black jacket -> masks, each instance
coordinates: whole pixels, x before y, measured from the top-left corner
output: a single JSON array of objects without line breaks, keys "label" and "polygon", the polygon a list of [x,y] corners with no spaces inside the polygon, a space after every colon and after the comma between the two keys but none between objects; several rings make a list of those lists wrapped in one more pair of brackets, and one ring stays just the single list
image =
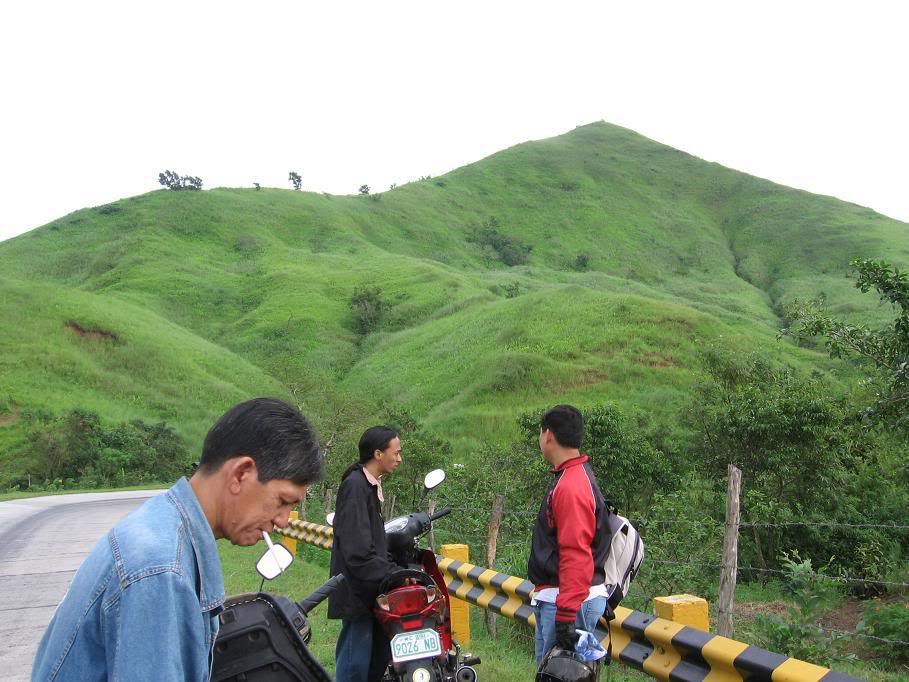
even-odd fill
[{"label": "black jacket", "polygon": [[362,466],[358,465],[342,482],[338,490],[333,528],[334,535],[330,567],[331,577],[340,573],[347,577],[347,589],[336,590],[329,598],[328,617],[334,619],[347,619],[371,613],[381,582],[394,568],[388,557],[385,532],[377,490],[366,478]]}]

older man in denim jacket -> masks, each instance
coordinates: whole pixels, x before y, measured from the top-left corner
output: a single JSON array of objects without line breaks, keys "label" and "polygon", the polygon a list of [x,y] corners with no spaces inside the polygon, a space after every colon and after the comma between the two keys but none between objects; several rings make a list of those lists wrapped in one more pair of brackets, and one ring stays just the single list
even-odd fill
[{"label": "older man in denim jacket", "polygon": [[253,545],[275,526],[285,527],[292,507],[303,498],[309,483],[322,477],[322,465],[316,435],[305,417],[295,408],[277,399],[260,398],[237,405],[223,416],[206,437],[199,469],[188,482],[185,478],[122,520],[96,545],[77,572],[40,643],[32,674],[32,680],[208,680],[220,612],[225,596],[216,539],[224,538],[237,545]]}]

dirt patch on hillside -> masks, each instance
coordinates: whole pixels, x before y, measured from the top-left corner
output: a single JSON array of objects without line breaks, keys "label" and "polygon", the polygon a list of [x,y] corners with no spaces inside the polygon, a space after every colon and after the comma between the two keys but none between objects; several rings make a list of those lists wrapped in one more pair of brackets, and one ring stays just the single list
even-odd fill
[{"label": "dirt patch on hillside", "polygon": [[584,370],[565,378],[561,378],[547,383],[547,386],[555,390],[566,391],[586,387],[603,383],[609,380],[609,375],[605,370],[597,369]]},{"label": "dirt patch on hillside", "polygon": [[79,337],[97,341],[108,342],[119,340],[117,335],[107,330],[99,329],[86,329],[76,322],[72,321],[67,321],[64,326],[67,331],[74,334]]},{"label": "dirt patch on hillside", "polygon": [[19,419],[21,413],[17,410],[10,413],[4,414],[0,414],[0,426],[7,426],[16,423]]},{"label": "dirt patch on hillside", "polygon": [[823,614],[820,623],[822,627],[837,630],[848,632],[853,632],[856,628],[857,624],[862,620],[866,606],[869,602],[853,599],[847,599],[837,608]]},{"label": "dirt patch on hillside", "polygon": [[784,615],[788,613],[789,606],[786,602],[780,601],[772,601],[768,602],[746,602],[734,604],[735,615],[750,619],[752,619],[758,615]]},{"label": "dirt patch on hillside", "polygon": [[634,361],[638,364],[653,368],[659,368],[678,367],[680,363],[675,360],[671,355],[650,351],[636,355]]},{"label": "dirt patch on hillside", "polygon": [[[851,598],[847,598],[837,607],[822,614],[818,623],[823,628],[845,632],[854,632],[858,624],[862,619],[870,601]],[[751,619],[760,614],[769,615],[775,615],[788,618],[790,605],[783,601],[772,601],[768,602],[743,602],[735,605],[735,612],[737,616]],[[890,605],[903,602],[906,598],[899,595],[891,595],[875,602],[884,605]]]}]

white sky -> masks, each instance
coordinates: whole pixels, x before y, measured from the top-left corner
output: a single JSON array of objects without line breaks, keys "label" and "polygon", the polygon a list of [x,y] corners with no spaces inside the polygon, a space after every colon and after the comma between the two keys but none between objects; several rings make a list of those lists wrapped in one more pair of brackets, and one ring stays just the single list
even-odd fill
[{"label": "white sky", "polygon": [[4,2],[0,11],[0,132],[0,240],[18,234],[76,209],[156,189],[158,172],[167,168],[202,177],[206,187],[263,185],[289,188],[288,170],[299,170],[307,190],[353,194],[363,182],[380,191],[427,174],[438,175],[520,142],[559,134],[601,118],[709,160],[785,184],[846,199],[909,222],[909,5],[903,2],[695,1],[553,2],[416,2],[194,1],[45,2]]}]

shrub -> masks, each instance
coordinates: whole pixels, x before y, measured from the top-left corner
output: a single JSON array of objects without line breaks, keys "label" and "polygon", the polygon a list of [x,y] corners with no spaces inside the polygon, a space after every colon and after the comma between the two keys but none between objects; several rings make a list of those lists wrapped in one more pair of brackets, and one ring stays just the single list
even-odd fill
[{"label": "shrub", "polygon": [[[695,594],[714,602],[718,593],[719,581],[719,569],[707,568],[721,563],[723,535],[723,524],[713,516],[725,506],[722,496],[694,476],[690,474],[678,480],[676,491],[658,490],[644,512],[630,512],[620,507],[620,514],[635,517],[643,514],[654,522],[632,518],[645,543],[645,559],[632,591],[637,607],[648,608],[652,599],[660,595],[686,593]],[[597,476],[601,486],[611,490],[617,490],[609,472],[598,472]]]},{"label": "shrub", "polygon": [[235,238],[233,247],[235,252],[246,254],[253,254],[260,251],[262,248],[260,241],[255,237],[251,235],[241,234]]},{"label": "shrub", "polygon": [[362,286],[355,288],[350,298],[349,305],[353,315],[354,328],[357,334],[366,335],[376,330],[389,305],[382,297],[382,290],[377,287]]},{"label": "shrub", "polygon": [[[909,602],[890,605],[882,605],[879,600],[873,600],[866,608],[865,615],[858,627],[858,633],[871,636],[865,640],[867,645],[883,657],[895,663],[902,662],[909,662],[909,631]],[[892,640],[891,642],[880,641],[881,639]]]},{"label": "shrub", "polygon": [[787,616],[760,614],[755,621],[766,648],[800,659],[829,666],[836,660],[846,658],[840,653],[843,647],[851,638],[840,633],[823,630],[818,624],[821,614],[835,605],[841,594],[839,582],[826,575],[831,563],[813,569],[810,557],[802,558],[797,551],[783,554],[781,559],[786,585],[794,603],[789,607]]},{"label": "shrub", "polygon": [[499,231],[499,221],[494,217],[490,217],[468,237],[468,241],[479,245],[493,254],[494,258],[500,260],[505,264],[509,266],[521,265],[527,262],[532,246],[525,244],[515,237],[510,236]]},{"label": "shrub", "polygon": [[87,487],[139,484],[148,482],[171,481],[183,473],[188,457],[184,446],[173,429],[163,423],[151,425],[139,420],[123,423],[110,427],[103,425],[96,414],[79,410],[74,410],[58,417],[44,416],[34,419],[28,434],[28,446],[38,465],[46,485],[60,480],[60,486],[81,485]]},{"label": "shrub", "polygon": [[578,254],[573,263],[573,268],[578,271],[586,271],[589,266],[589,262],[590,258],[588,254],[582,254]]},{"label": "shrub", "polygon": [[505,298],[515,298],[520,295],[520,290],[521,286],[519,281],[516,280],[512,282],[505,285],[504,288]]}]

